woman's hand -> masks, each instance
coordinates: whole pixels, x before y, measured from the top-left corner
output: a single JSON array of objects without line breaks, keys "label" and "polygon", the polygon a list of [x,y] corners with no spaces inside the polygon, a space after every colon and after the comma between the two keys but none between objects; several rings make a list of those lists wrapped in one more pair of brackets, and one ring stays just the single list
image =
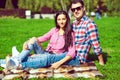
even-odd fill
[{"label": "woman's hand", "polygon": [[23,46],[23,50],[28,50],[28,44],[34,44],[34,42],[38,40],[37,39],[36,37],[33,37],[28,40],[29,41],[24,42]]},{"label": "woman's hand", "polygon": [[55,68],[55,69],[59,67],[63,64],[69,60],[73,59],[72,58],[71,56],[65,56],[64,58],[59,61],[52,64],[51,63],[51,68]]},{"label": "woman's hand", "polygon": [[23,50],[28,50],[28,42],[26,42],[28,41],[24,42],[23,46]]},{"label": "woman's hand", "polygon": [[51,63],[51,68],[56,69],[60,67],[61,65],[60,61],[59,61],[57,62],[56,62],[52,64]]}]

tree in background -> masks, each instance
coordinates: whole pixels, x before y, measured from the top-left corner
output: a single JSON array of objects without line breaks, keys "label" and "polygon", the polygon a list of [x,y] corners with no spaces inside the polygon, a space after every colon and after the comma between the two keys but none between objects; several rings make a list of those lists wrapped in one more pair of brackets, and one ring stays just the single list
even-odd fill
[{"label": "tree in background", "polygon": [[5,8],[6,0],[0,0],[0,8]]},{"label": "tree in background", "polygon": [[[68,11],[69,9],[69,7],[71,0],[2,0],[0,3],[1,8],[4,8],[4,5],[6,9],[12,9],[17,8],[22,9],[20,8],[24,9],[28,9],[32,11],[33,12],[40,12],[43,6],[44,7],[48,7],[55,11],[62,10]],[[99,5],[102,10],[103,14],[105,12],[111,13],[115,14],[113,13],[117,13],[115,15],[119,13],[120,11],[120,9],[119,0],[84,0],[84,1],[86,8],[87,12],[89,12],[94,11],[97,5]]]},{"label": "tree in background", "polygon": [[8,9],[14,9],[14,7],[12,3],[12,0],[6,0],[5,8]]},{"label": "tree in background", "polygon": [[70,6],[70,1],[72,0],[19,0],[18,3],[19,8],[31,9],[29,10],[34,11],[41,11],[41,8],[44,7],[48,7],[54,10],[55,11],[59,10],[63,10],[67,11],[68,9],[69,4]]},{"label": "tree in background", "polygon": [[120,7],[119,3],[120,1],[118,0],[107,0],[107,5],[108,11],[112,12],[116,11],[114,12],[120,12]]}]

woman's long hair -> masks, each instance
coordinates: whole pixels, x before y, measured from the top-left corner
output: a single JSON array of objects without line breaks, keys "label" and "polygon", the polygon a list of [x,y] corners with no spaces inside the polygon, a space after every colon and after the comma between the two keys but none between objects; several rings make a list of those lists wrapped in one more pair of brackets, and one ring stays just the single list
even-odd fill
[{"label": "woman's long hair", "polygon": [[64,28],[65,33],[64,34],[65,39],[65,43],[64,47],[66,51],[68,51],[68,47],[71,45],[72,47],[73,43],[72,38],[72,33],[73,31],[70,25],[70,19],[68,13],[65,11],[58,11],[55,16],[55,22],[56,28],[60,29],[60,27],[57,22],[57,18],[60,14],[64,14],[65,15],[67,20]]}]

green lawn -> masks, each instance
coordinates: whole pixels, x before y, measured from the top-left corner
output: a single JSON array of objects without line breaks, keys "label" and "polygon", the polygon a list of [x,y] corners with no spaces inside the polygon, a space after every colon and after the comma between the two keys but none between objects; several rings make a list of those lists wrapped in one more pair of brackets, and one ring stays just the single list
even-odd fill
[{"label": "green lawn", "polygon": [[[5,19],[0,19],[0,58],[5,58],[6,55],[11,53],[11,50],[12,46],[17,46],[17,48],[20,52],[22,50],[22,46],[23,42],[27,40],[33,36],[35,36],[37,37],[42,35],[48,31],[53,27],[55,26],[54,24],[54,20],[46,19],[42,19],[36,20],[32,19],[28,20],[22,19],[11,19],[3,18]],[[106,59],[106,64],[105,66],[101,66],[99,65],[95,55],[91,54],[93,56],[89,56],[93,59],[91,60],[95,60],[95,63],[99,70],[104,76],[104,78],[102,79],[97,79],[100,80],[119,80],[120,72],[120,61],[119,63],[120,57],[120,23],[120,19],[119,17],[113,18],[114,17],[110,18],[103,18],[100,20],[95,20],[95,21],[98,26],[99,34],[100,38],[101,46],[103,50],[104,56],[105,61]],[[91,79],[78,78],[76,79],[71,79],[74,80],[89,80]],[[45,43],[43,44],[44,48],[46,47],[47,43]],[[60,80],[62,80],[61,78]]]}]

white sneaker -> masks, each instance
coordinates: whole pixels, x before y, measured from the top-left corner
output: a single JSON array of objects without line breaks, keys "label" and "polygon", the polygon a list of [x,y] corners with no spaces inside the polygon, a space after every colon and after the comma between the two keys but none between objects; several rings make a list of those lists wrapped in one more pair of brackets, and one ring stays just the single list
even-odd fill
[{"label": "white sneaker", "polygon": [[16,46],[13,46],[12,49],[12,57],[17,56],[19,54],[20,54],[18,50],[17,51]]},{"label": "white sneaker", "polygon": [[10,58],[6,58],[6,69],[9,70],[13,69],[17,69],[17,68],[19,64],[19,62],[17,61],[15,61]]},{"label": "white sneaker", "polygon": [[[15,65],[12,61],[11,63],[11,57],[6,57],[6,70],[7,70],[13,69],[14,64]],[[11,66],[12,66],[12,67],[11,68]]]}]

